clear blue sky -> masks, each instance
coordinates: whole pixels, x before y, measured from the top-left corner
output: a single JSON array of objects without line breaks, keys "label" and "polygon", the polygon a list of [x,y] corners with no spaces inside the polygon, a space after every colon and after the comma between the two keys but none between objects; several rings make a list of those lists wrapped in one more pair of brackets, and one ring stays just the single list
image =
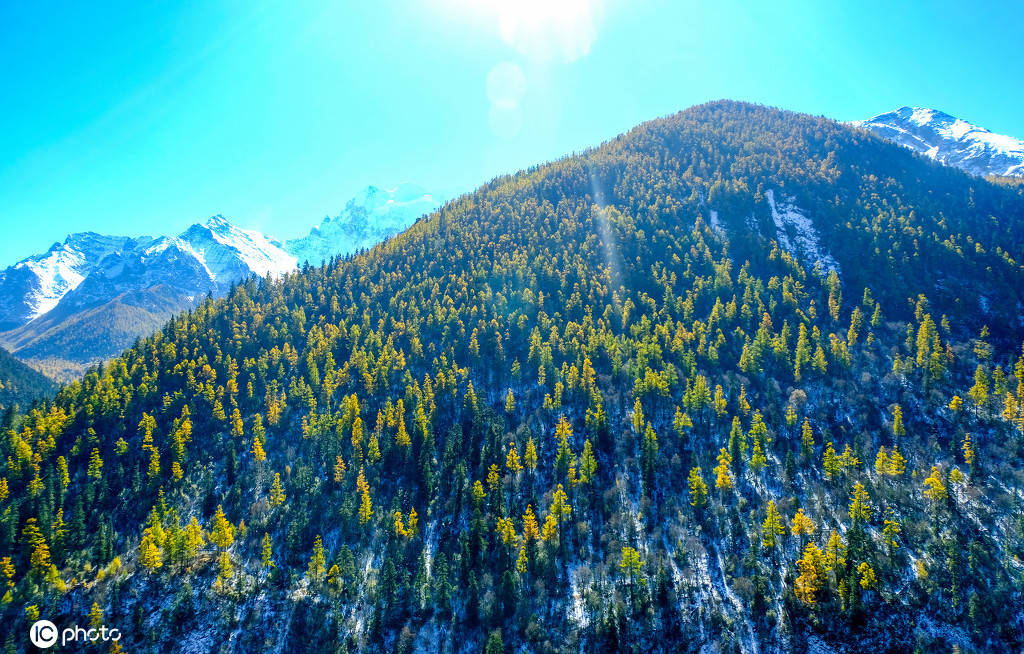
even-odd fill
[{"label": "clear blue sky", "polygon": [[81,230],[126,234],[174,233],[215,213],[282,238],[303,234],[326,214],[335,214],[360,187],[412,181],[446,194],[468,190],[492,177],[594,145],[646,120],[717,98],[743,99],[843,119],[864,118],[906,104],[938,108],[998,132],[1024,137],[1024,76],[1019,65],[1024,34],[1024,10],[1019,2],[776,2],[669,0],[250,0],[53,2],[0,2],[0,264],[6,265]]}]

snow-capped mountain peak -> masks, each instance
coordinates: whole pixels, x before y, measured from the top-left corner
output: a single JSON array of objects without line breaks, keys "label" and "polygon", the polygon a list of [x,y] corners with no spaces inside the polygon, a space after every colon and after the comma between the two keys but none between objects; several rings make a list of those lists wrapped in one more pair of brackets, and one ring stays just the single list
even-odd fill
[{"label": "snow-capped mountain peak", "polygon": [[218,282],[227,283],[253,273],[263,276],[270,274],[277,276],[294,269],[297,264],[296,258],[286,252],[280,242],[257,231],[240,228],[220,215],[214,215],[203,225],[194,225],[177,237],[190,248],[209,271],[212,278]]},{"label": "snow-capped mountain peak", "polygon": [[[317,262],[368,247],[408,227],[415,219],[438,206],[436,198],[415,184],[403,184],[394,188],[366,187],[337,217],[326,219],[305,238],[290,242],[288,248],[281,242],[258,231],[240,227],[218,214],[175,235],[132,237],[106,236],[90,232],[74,233],[41,254],[34,255],[0,271],[0,344],[18,355],[41,360],[60,360],[62,374],[74,375],[87,365],[116,355],[134,339],[153,330],[177,312],[186,310],[208,294],[223,295],[232,284],[253,275],[278,276],[296,269],[299,260]],[[67,342],[81,343],[87,335],[92,345],[69,352]]]},{"label": "snow-capped mountain peak", "polygon": [[437,208],[441,202],[421,186],[410,183],[404,183],[392,188],[366,187],[348,202],[342,212],[334,217],[327,217],[305,237],[287,241],[285,249],[299,260],[317,264],[336,255],[345,255],[373,245],[406,229],[419,217]]},{"label": "snow-capped mountain peak", "polygon": [[940,162],[957,167],[971,174],[982,175],[1024,176],[1024,141],[1010,136],[998,134],[941,111],[929,108],[905,106],[863,121],[854,121],[852,125],[870,130],[882,137],[910,148]]}]

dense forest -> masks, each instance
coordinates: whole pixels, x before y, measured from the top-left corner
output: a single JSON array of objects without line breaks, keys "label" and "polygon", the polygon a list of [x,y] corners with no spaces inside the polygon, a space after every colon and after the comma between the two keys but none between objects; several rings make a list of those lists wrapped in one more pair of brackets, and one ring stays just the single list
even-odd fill
[{"label": "dense forest", "polygon": [[[651,122],[587,152],[499,179],[452,202],[370,251],[273,279],[252,279],[181,317],[41,405],[5,418],[0,433],[0,598],[10,651],[24,651],[27,625],[37,618],[120,627],[126,637],[110,651],[296,651],[363,652],[792,651],[1010,651],[1024,646],[1024,508],[1021,495],[1024,448],[1024,187],[973,178],[833,121],[740,103],[719,101]],[[774,219],[783,203],[807,218],[795,231]]]},{"label": "dense forest", "polygon": [[16,404],[26,410],[38,398],[55,392],[56,386],[50,379],[13,357],[7,350],[0,348],[0,413],[11,410]]}]

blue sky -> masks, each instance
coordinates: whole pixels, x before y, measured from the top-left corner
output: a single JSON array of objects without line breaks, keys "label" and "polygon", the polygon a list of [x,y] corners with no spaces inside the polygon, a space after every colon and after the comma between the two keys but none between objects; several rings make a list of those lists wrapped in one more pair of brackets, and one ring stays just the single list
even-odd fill
[{"label": "blue sky", "polygon": [[943,110],[1001,133],[1024,137],[1024,80],[1018,64],[1024,37],[1024,13],[1019,2],[745,2],[737,0],[390,0],[378,2],[290,0],[116,1],[97,3],[50,1],[0,4],[0,245],[0,263],[5,265],[45,248],[74,230],[129,234],[175,233],[215,213],[285,239],[305,233],[368,183],[387,187],[408,180],[447,195],[469,190],[488,179],[597,144],[643,121],[719,97],[752,101],[846,120],[871,116],[905,104]]}]

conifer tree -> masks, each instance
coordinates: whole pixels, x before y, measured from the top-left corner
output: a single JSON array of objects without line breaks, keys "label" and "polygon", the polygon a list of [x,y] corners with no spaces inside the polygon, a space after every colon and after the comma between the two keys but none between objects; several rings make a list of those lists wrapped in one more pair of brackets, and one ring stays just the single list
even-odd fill
[{"label": "conifer tree", "polygon": [[852,521],[856,524],[869,521],[872,514],[868,494],[862,483],[857,482],[854,487],[851,497],[851,501],[849,509],[849,514]]},{"label": "conifer tree", "polygon": [[506,458],[506,467],[512,475],[516,475],[524,469],[515,445],[513,442],[509,448]]},{"label": "conifer tree", "polygon": [[210,540],[214,545],[224,551],[233,544],[235,536],[235,527],[227,519],[221,505],[218,505],[216,513],[214,517],[213,524],[210,534]]},{"label": "conifer tree", "polygon": [[200,549],[205,543],[203,531],[198,522],[197,518],[193,516],[184,529],[184,541],[183,546],[185,555],[190,561],[195,559],[198,555]]},{"label": "conifer tree", "polygon": [[528,439],[524,456],[524,461],[526,468],[530,470],[531,473],[536,471],[538,462],[538,456],[535,444],[531,435]]},{"label": "conifer tree", "polygon": [[948,497],[948,493],[940,472],[937,466],[933,466],[928,477],[924,480],[923,484],[925,488],[924,492],[925,496],[937,506]]},{"label": "conifer tree", "polygon": [[144,534],[139,546],[139,554],[138,552],[139,563],[151,573],[163,565],[163,557],[160,549],[154,541],[152,534],[148,532]]},{"label": "conifer tree", "polygon": [[818,602],[817,594],[823,586],[826,569],[825,558],[820,549],[814,543],[810,543],[805,547],[803,555],[797,562],[798,575],[794,583],[794,591],[798,599],[806,605],[812,606]]},{"label": "conifer tree", "polygon": [[794,536],[801,537],[811,535],[815,530],[816,526],[813,520],[805,514],[803,508],[799,508],[792,519],[791,532]]},{"label": "conifer tree", "polygon": [[714,470],[716,477],[715,487],[721,490],[731,490],[733,486],[733,482],[729,471],[732,460],[725,448],[721,448],[717,461],[718,463]]},{"label": "conifer tree", "polygon": [[317,535],[314,541],[313,550],[307,569],[307,576],[313,583],[320,583],[324,578],[326,571],[326,559],[321,535]]},{"label": "conifer tree", "polygon": [[801,430],[801,453],[805,460],[810,460],[813,455],[815,445],[813,433],[808,417],[805,416]]},{"label": "conifer tree", "polygon": [[831,480],[836,478],[842,470],[841,461],[836,454],[832,441],[827,444],[823,457],[823,467],[826,477]]},{"label": "conifer tree", "polygon": [[766,511],[766,517],[762,525],[762,542],[766,548],[772,549],[776,547],[778,541],[777,536],[785,533],[785,528],[780,514],[777,509],[774,501],[769,500]]},{"label": "conifer tree", "polygon": [[708,488],[702,477],[702,472],[700,467],[691,468],[688,478],[688,482],[691,499],[691,505],[699,509],[705,506],[707,501]]},{"label": "conifer tree", "polygon": [[275,562],[273,561],[272,542],[269,533],[265,533],[261,542],[261,563],[264,568],[270,568],[275,567]]},{"label": "conifer tree", "polygon": [[281,482],[280,473],[275,473],[273,482],[269,494],[269,498],[271,506],[276,508],[282,506],[286,500],[286,496]]}]

